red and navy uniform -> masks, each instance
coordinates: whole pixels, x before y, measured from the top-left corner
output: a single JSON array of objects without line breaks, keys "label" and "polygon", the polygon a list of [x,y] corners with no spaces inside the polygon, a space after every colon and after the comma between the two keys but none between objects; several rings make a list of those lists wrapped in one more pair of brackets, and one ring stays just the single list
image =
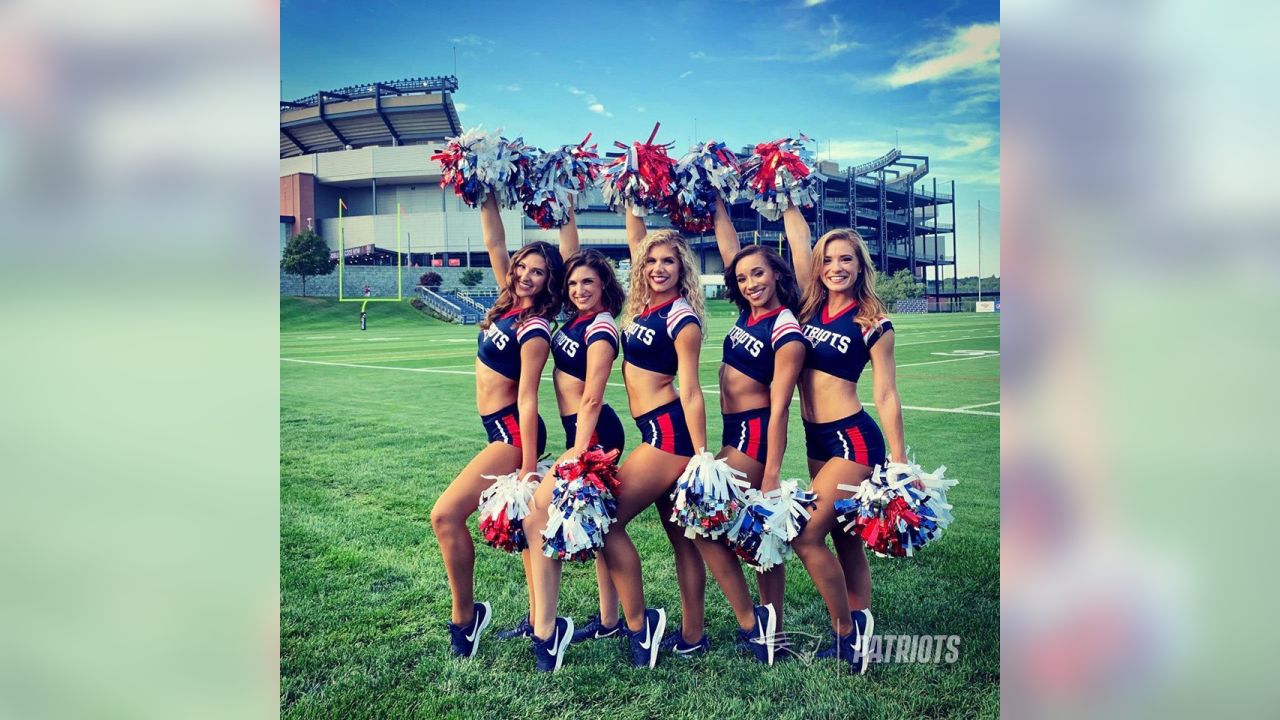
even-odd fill
[{"label": "red and navy uniform", "polygon": [[[880,338],[894,328],[887,318],[880,318],[865,328],[855,322],[857,302],[830,316],[825,308],[805,326],[804,333],[811,346],[806,358],[804,369],[820,371],[855,383],[870,360],[870,350]],[[864,409],[856,414],[833,422],[821,423],[804,422],[807,452],[809,459],[823,461],[838,457],[868,466],[883,464],[886,459],[885,441],[879,428]]]},{"label": "red and navy uniform", "polygon": [[[478,336],[478,359],[486,366],[513,381],[519,381],[521,369],[521,347],[526,343],[539,337],[550,343],[550,325],[547,319],[542,317],[532,317],[520,323],[519,317],[521,310],[516,308],[494,320],[487,329],[482,329]],[[517,406],[513,404],[496,413],[482,416],[482,421],[491,442],[504,442],[521,448]],[[539,416],[538,454],[542,454],[546,443],[546,432],[544,423]]]},{"label": "red and navy uniform", "polygon": [[[482,423],[486,431],[490,442],[503,442],[522,449],[522,443],[517,405],[513,404],[495,413],[481,416]],[[546,450],[546,427],[540,416],[538,422],[538,437],[537,452],[540,456]]]},{"label": "red and navy uniform", "polygon": [[[766,387],[773,381],[776,353],[783,345],[795,341],[807,346],[801,327],[790,310],[784,306],[753,318],[749,310],[741,311],[737,321],[726,337],[723,346],[723,362]],[[763,464],[767,456],[767,439],[769,416],[769,406],[747,411],[722,415],[723,421],[722,446],[734,448]]]},{"label": "red and navy uniform", "polygon": [[[681,331],[690,324],[700,327],[700,321],[688,302],[680,296],[662,304],[649,308],[633,319],[623,333],[624,362],[646,370],[672,376],[676,375],[678,367],[675,339]],[[676,400],[634,418],[643,442],[666,452],[683,456],[693,456],[694,450],[680,400]]]},{"label": "red and navy uniform", "polygon": [[[612,347],[616,355],[620,342],[620,336],[612,315],[606,311],[590,315],[579,316],[563,327],[553,336],[552,353],[556,369],[585,382],[587,371],[587,352],[591,344],[603,341]],[[606,450],[623,449],[625,436],[621,423],[616,413],[608,404],[603,404],[590,442],[590,446],[599,445]],[[566,450],[575,446],[577,429],[577,414],[560,416],[566,437]]]},{"label": "red and navy uniform", "polygon": [[691,323],[700,327],[700,321],[687,301],[679,296],[665,303],[649,308],[633,319],[624,332],[623,348],[626,362],[643,369],[669,376],[676,376],[678,365],[674,340],[682,329]]}]

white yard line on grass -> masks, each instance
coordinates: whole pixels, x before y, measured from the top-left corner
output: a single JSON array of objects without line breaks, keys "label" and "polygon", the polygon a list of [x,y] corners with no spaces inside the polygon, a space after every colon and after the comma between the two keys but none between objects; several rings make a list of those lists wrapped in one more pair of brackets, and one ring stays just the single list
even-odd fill
[{"label": "white yard line on grass", "polygon": [[998,405],[1002,402],[998,400],[992,402],[970,405],[955,408],[953,409],[957,411],[962,410],[968,410],[983,407],[987,407],[993,405]]},{"label": "white yard line on grass", "polygon": [[[363,369],[388,370],[423,373],[430,373],[475,376],[474,371],[457,370],[438,368],[411,368],[348,363],[341,363],[306,360],[291,358],[281,358],[281,362],[289,362],[321,366],[344,367]],[[971,410],[935,408],[903,405],[903,409],[908,410],[975,415],[1000,417],[1000,413]],[[719,395],[718,385],[703,386],[703,393]],[[609,382],[607,386],[625,388],[625,384]]]},{"label": "white yard line on grass", "polygon": [[896,365],[896,368],[912,367],[953,362],[1000,357],[999,352],[977,356],[971,356],[953,359],[932,361]]}]

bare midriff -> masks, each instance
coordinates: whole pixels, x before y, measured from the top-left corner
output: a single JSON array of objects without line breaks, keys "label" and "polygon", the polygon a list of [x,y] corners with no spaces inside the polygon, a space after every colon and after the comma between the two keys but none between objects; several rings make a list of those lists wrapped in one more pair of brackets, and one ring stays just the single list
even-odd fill
[{"label": "bare midriff", "polygon": [[735,413],[758,409],[770,405],[770,391],[768,387],[733,367],[722,363],[719,371],[720,403],[721,413]]},{"label": "bare midriff", "polygon": [[582,396],[585,390],[585,382],[558,369],[553,372],[553,378],[560,416],[576,415],[581,405]]},{"label": "bare midriff", "polygon": [[799,382],[802,416],[806,421],[820,423],[836,421],[858,413],[863,407],[857,395],[857,387],[855,383],[818,370],[806,369],[801,372]]},{"label": "bare midriff", "polygon": [[627,391],[630,410],[633,417],[637,417],[657,408],[677,400],[679,396],[675,386],[675,377],[643,369],[624,361],[623,368],[624,383]]},{"label": "bare midriff", "polygon": [[487,415],[499,411],[516,403],[518,390],[518,382],[508,378],[492,369],[477,359],[475,364],[476,370],[476,399],[478,412],[482,415]]}]

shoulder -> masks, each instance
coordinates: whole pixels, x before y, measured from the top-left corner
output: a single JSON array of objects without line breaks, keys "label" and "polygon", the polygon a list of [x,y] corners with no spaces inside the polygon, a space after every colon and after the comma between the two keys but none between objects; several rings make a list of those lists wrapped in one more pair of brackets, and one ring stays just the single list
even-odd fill
[{"label": "shoulder", "polygon": [[677,331],[685,325],[691,322],[700,325],[700,322],[691,305],[683,298],[678,298],[673,303],[667,315],[666,322],[667,329],[670,336],[674,337]]},{"label": "shoulder", "polygon": [[893,330],[893,325],[887,316],[881,316],[864,325],[859,324],[864,342],[865,342],[868,348],[887,333]]},{"label": "shoulder", "polygon": [[539,336],[550,338],[550,323],[545,317],[532,317],[520,323],[517,329],[516,334],[517,341],[522,343],[529,339]]},{"label": "shoulder", "polygon": [[784,309],[775,317],[771,332],[771,340],[775,347],[793,339],[798,340],[804,340],[802,328],[790,309]]},{"label": "shoulder", "polygon": [[589,340],[598,337],[612,340],[616,343],[619,337],[619,333],[616,321],[610,313],[606,312],[602,312],[597,315],[589,322],[585,331],[585,337]]}]

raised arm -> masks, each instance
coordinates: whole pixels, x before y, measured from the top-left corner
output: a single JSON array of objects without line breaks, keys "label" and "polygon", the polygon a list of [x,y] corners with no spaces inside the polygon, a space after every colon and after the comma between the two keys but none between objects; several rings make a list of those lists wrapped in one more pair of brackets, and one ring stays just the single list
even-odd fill
[{"label": "raised arm", "polygon": [[714,223],[715,235],[719,251],[722,257],[724,267],[728,268],[732,260],[741,249],[736,230],[733,225],[727,208],[722,198],[718,198],[716,203]]},{"label": "raised arm", "polygon": [[774,379],[769,388],[770,398],[770,415],[767,433],[767,450],[761,492],[769,492],[779,487],[782,461],[787,447],[789,410],[796,384],[804,362],[806,345],[802,342],[788,342],[776,351]]},{"label": "raised arm", "polygon": [[481,226],[483,239],[499,289],[501,289],[506,281],[510,263],[510,258],[506,246],[505,233],[494,193],[489,193],[482,205],[480,211]]},{"label": "raised arm", "polygon": [[783,213],[784,228],[791,253],[793,268],[799,288],[804,292],[812,279],[811,275],[812,261],[811,236],[809,226],[802,213],[797,207],[791,204]]},{"label": "raised arm", "polygon": [[528,473],[536,471],[538,455],[539,418],[538,413],[538,390],[542,372],[549,354],[549,344],[544,337],[540,336],[526,341],[520,348],[521,360],[521,371],[518,386],[517,404],[521,439],[521,477]]},{"label": "raised arm", "polygon": [[559,230],[559,250],[562,258],[565,262],[580,249],[580,243],[578,229],[576,223],[576,215],[572,203],[567,209],[567,222]]},{"label": "raised arm", "polygon": [[704,396],[701,388],[699,374],[699,357],[702,340],[701,327],[695,323],[689,323],[679,330],[675,339],[675,345],[678,363],[677,375],[679,382],[679,394],[686,422],[695,451],[701,451],[707,448],[706,435],[706,418]]},{"label": "raised arm", "polygon": [[894,332],[889,330],[877,340],[870,350],[870,354],[873,371],[874,401],[889,448],[889,461],[897,463],[906,463],[907,457],[901,411],[901,403],[896,384],[896,368],[894,356]]},{"label": "raised arm", "polygon": [[632,213],[628,206],[625,213],[626,231],[626,236],[633,266],[641,261],[636,257],[637,249],[647,233],[647,228],[643,217],[637,216]]}]

